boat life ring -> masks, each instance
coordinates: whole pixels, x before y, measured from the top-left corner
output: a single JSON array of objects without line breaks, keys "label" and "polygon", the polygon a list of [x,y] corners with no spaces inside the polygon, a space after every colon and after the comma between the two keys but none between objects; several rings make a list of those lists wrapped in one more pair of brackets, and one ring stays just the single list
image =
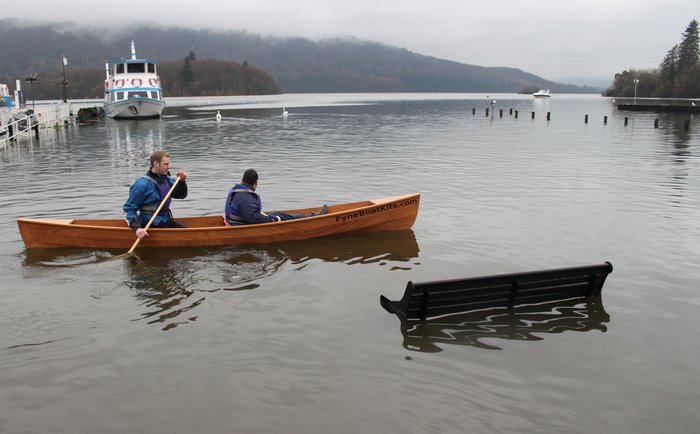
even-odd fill
[{"label": "boat life ring", "polygon": [[153,78],[150,78],[149,80],[149,84],[153,87],[157,86],[158,82],[158,80]]},{"label": "boat life ring", "polygon": [[131,80],[132,85],[136,87],[140,87],[142,83],[142,80],[138,78],[136,78]]},{"label": "boat life ring", "polygon": [[105,80],[105,89],[108,89],[109,88],[109,84],[108,80]]},{"label": "boat life ring", "polygon": [[124,85],[124,81],[123,79],[119,79],[115,81],[115,86],[118,87],[122,87]]}]

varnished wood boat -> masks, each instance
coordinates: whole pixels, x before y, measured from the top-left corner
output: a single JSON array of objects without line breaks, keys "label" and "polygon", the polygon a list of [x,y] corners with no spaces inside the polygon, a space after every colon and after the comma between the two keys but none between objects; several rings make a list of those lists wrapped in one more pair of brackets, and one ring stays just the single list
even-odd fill
[{"label": "varnished wood boat", "polygon": [[[324,215],[275,223],[235,226],[226,226],[222,216],[185,217],[176,219],[188,227],[183,229],[164,229],[152,228],[148,231],[150,236],[142,240],[139,248],[162,247],[216,246],[249,243],[265,243],[313,238],[352,232],[373,232],[410,229],[415,221],[419,207],[420,193],[329,206],[328,213]],[[129,249],[137,238],[123,219],[38,219],[20,218],[16,220],[26,248],[61,248],[68,247],[110,249]],[[310,213],[318,208],[284,210],[289,213]]]}]

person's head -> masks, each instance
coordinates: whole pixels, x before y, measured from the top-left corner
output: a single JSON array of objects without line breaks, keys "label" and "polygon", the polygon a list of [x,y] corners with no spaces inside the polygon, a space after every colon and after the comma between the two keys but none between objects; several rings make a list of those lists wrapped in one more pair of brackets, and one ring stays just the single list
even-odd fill
[{"label": "person's head", "polygon": [[250,168],[252,169],[247,169],[244,173],[242,178],[242,182],[249,185],[253,187],[257,187],[258,175],[255,169]]},{"label": "person's head", "polygon": [[162,150],[158,150],[153,152],[150,157],[151,169],[152,172],[163,176],[167,175],[169,170],[170,164],[170,156],[167,152]]}]

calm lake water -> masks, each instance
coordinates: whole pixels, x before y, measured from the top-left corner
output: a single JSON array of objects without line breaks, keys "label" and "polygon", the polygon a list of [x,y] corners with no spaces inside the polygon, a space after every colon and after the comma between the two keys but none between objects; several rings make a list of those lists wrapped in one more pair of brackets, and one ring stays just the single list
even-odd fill
[{"label": "calm lake water", "polygon": [[[556,95],[547,101],[519,95],[443,94],[361,94],[171,99],[162,119],[138,122],[103,120],[94,125],[44,131],[39,142],[12,144],[0,151],[0,267],[3,271],[0,314],[0,433],[351,433],[542,432],[688,433],[700,430],[700,321],[700,122],[685,115],[618,112],[612,100],[593,95]],[[204,249],[143,250],[130,260],[106,260],[119,252],[84,250],[26,251],[15,223],[16,217],[119,217],[131,182],[146,171],[148,154],[163,147],[172,154],[172,168],[188,170],[189,198],[172,204],[175,216],[220,214],[227,189],[251,166],[260,172],[259,189],[266,209],[287,209],[422,192],[421,209],[412,231],[348,236],[259,246],[251,245]],[[405,324],[379,306],[380,293],[394,300],[402,297],[406,283],[604,263],[614,264],[599,301],[574,300],[508,311],[494,310],[436,322]]]}]

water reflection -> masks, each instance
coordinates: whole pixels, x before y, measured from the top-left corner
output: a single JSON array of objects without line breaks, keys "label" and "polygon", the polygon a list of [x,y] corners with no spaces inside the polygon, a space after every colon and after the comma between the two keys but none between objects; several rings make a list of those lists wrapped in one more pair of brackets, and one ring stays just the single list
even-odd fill
[{"label": "water reflection", "polygon": [[[396,262],[407,263],[412,259],[417,258],[419,253],[419,247],[413,230],[409,230],[360,234],[343,234],[335,236],[313,239],[300,242],[293,242],[277,243],[276,246],[296,265],[303,265],[313,259],[318,259],[328,262],[340,262],[350,265],[375,263],[379,265],[386,265]],[[393,265],[392,269],[410,269],[410,264],[404,265]]]},{"label": "water reflection", "polygon": [[[210,262],[221,260],[228,262],[263,255],[290,260],[295,264],[304,264],[309,261],[316,259],[326,262],[341,262],[349,265],[378,263],[384,265],[394,262],[407,262],[418,257],[420,249],[413,230],[408,230],[368,233],[359,233],[345,234],[313,239],[254,245],[236,245],[227,247],[164,249],[140,249],[135,252],[136,264],[154,264],[165,266],[172,262],[185,261],[197,261],[204,257]],[[123,251],[93,250],[74,248],[60,248],[56,249],[28,249],[23,252],[23,266],[29,268],[42,268],[69,267],[95,263],[110,260],[115,256],[123,254]]]},{"label": "water reflection", "polygon": [[403,340],[403,345],[406,349],[423,352],[440,352],[442,344],[468,345],[485,349],[500,350],[501,348],[485,341],[495,338],[518,340],[543,340],[539,333],[561,333],[565,331],[582,331],[599,330],[603,332],[607,330],[605,323],[610,322],[610,316],[604,309],[601,298],[597,296],[584,299],[575,299],[543,303],[535,305],[525,305],[512,308],[495,308],[425,320],[401,320],[401,329]]},{"label": "water reflection", "polygon": [[665,114],[664,118],[664,122],[668,127],[663,129],[662,133],[666,136],[663,142],[672,144],[673,148],[669,151],[675,158],[675,162],[680,163],[685,163],[688,158],[692,156],[690,148],[690,144],[693,137],[690,128],[686,128],[686,123],[691,121],[690,115]]},{"label": "water reflection", "polygon": [[164,124],[162,120],[158,119],[153,119],[137,121],[105,119],[105,128],[107,135],[107,144],[112,163],[113,162],[118,165],[127,165],[138,159],[143,154],[148,155],[154,151],[164,147]]},{"label": "water reflection", "polygon": [[197,320],[197,315],[187,316],[190,312],[206,300],[206,293],[219,291],[250,290],[259,286],[255,281],[274,274],[286,260],[282,253],[273,249],[258,249],[254,247],[242,247],[234,249],[222,249],[211,251],[197,249],[184,251],[170,250],[164,252],[156,250],[144,251],[127,259],[126,264],[127,273],[124,285],[132,290],[135,297],[143,302],[146,311],[142,313],[140,319],[145,319],[149,324],[164,323],[163,330],[167,330],[188,322]]},{"label": "water reflection", "polygon": [[114,259],[121,251],[96,251],[81,249],[34,249],[25,251],[22,263],[25,269],[37,275],[52,275],[56,269],[71,269],[78,278],[77,285],[81,285],[80,279],[85,279],[84,286],[93,286],[90,276],[99,273],[106,288],[127,287],[144,308],[136,320],[144,320],[149,324],[161,324],[164,331],[198,319],[196,308],[206,301],[208,294],[221,291],[247,291],[260,287],[264,279],[276,273],[287,263],[293,264],[296,270],[304,269],[313,260],[345,263],[351,266],[373,264],[400,269],[410,269],[409,261],[418,256],[419,248],[413,230],[345,235],[299,241],[259,245],[242,245],[219,248],[159,249],[142,249],[126,259]]}]

